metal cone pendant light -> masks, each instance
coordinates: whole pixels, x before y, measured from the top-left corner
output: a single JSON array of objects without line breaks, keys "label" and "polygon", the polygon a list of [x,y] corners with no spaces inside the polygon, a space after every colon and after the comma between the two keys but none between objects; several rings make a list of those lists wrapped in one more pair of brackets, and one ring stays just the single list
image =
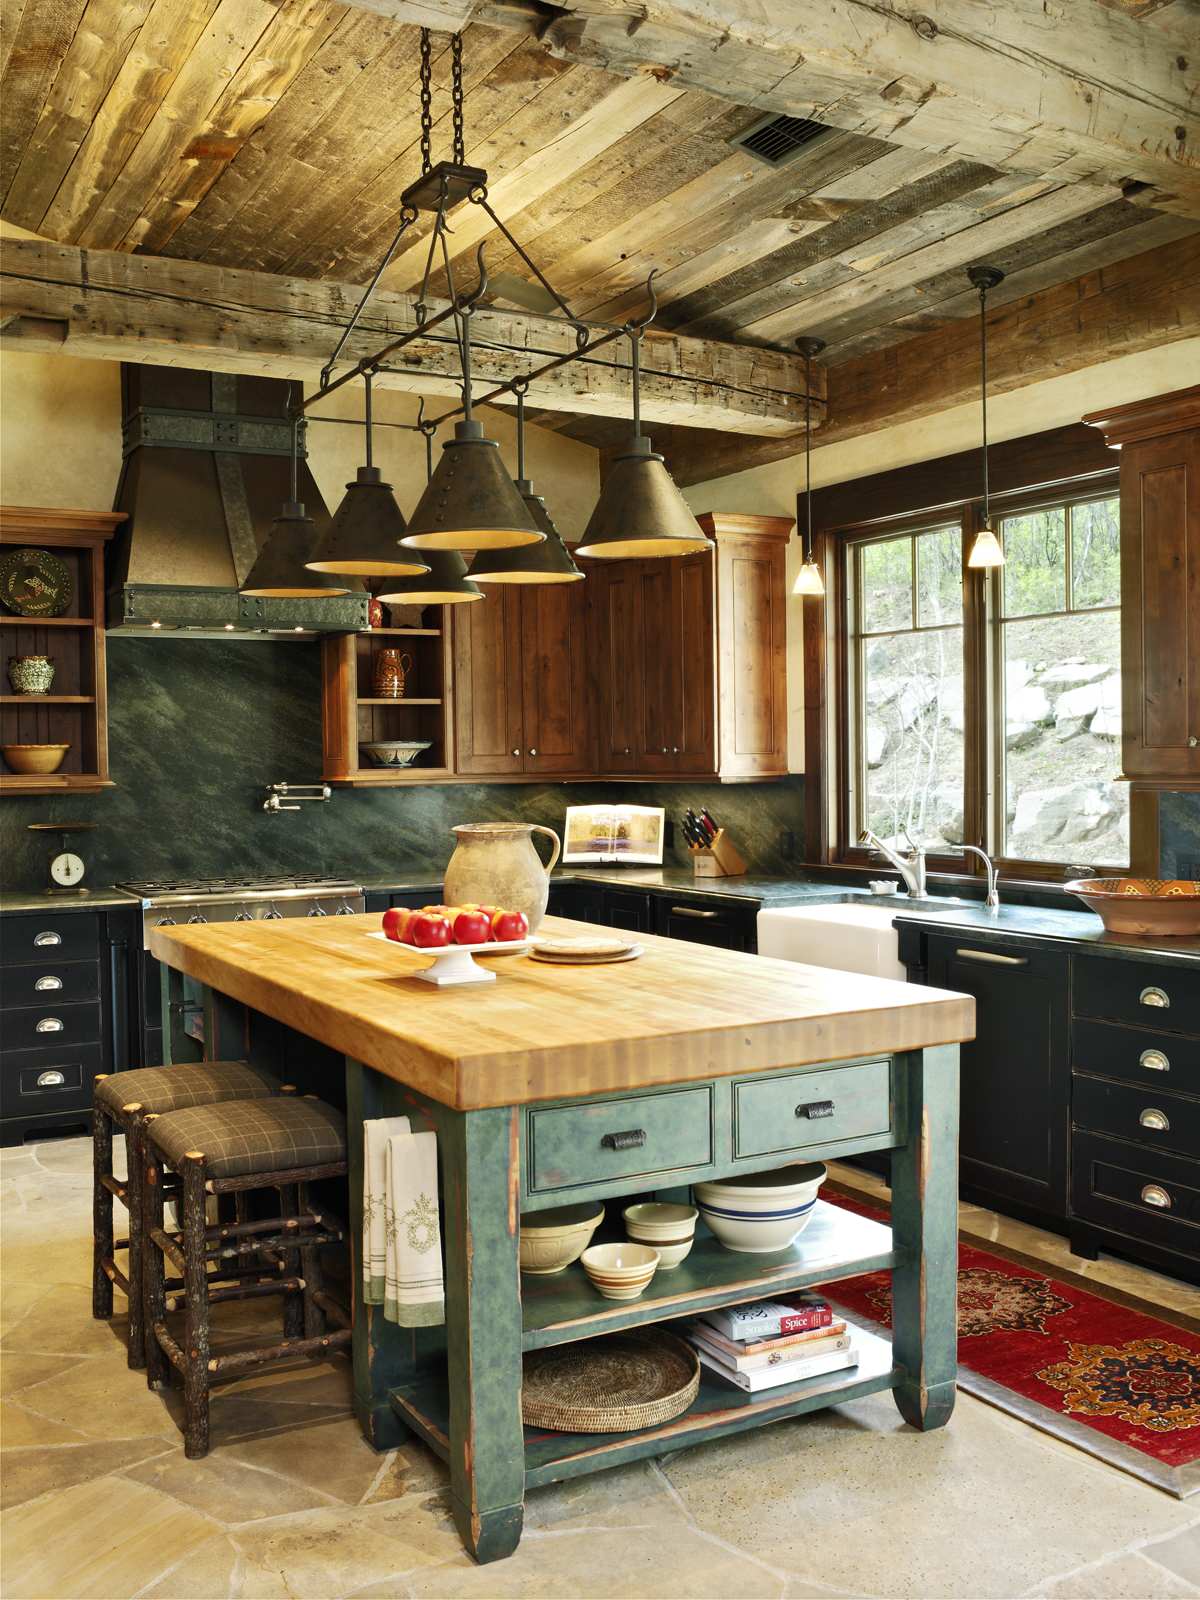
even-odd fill
[{"label": "metal cone pendant light", "polygon": [[[455,604],[483,600],[484,594],[468,577],[466,563],[462,555],[455,549],[431,549],[423,554],[424,567],[420,573],[386,580],[375,597],[383,603],[418,606]],[[432,455],[433,425],[422,423],[419,430],[424,434],[426,449],[427,487],[433,476]]]},{"label": "metal cone pendant light", "polygon": [[357,584],[336,583],[309,570],[306,563],[318,542],[318,530],[298,498],[298,460],[300,419],[293,419],[292,435],[290,498],[284,502],[245,580],[239,587],[241,593],[254,598],[312,599],[342,597],[361,587]]},{"label": "metal cone pendant light", "polygon": [[983,476],[983,505],[981,525],[974,538],[967,559],[967,566],[984,570],[1005,565],[1004,551],[991,525],[989,493],[987,413],[987,336],[986,305],[987,293],[1004,279],[1005,273],[999,268],[983,265],[969,268],[967,274],[969,281],[978,291],[980,299],[981,393]]},{"label": "metal cone pendant light", "polygon": [[536,494],[525,472],[524,403],[525,385],[517,389],[517,427],[518,473],[516,487],[536,524],[545,536],[542,544],[479,551],[470,568],[471,579],[484,583],[511,584],[551,584],[578,581],[584,576],[573,560],[551,518],[542,497]]}]

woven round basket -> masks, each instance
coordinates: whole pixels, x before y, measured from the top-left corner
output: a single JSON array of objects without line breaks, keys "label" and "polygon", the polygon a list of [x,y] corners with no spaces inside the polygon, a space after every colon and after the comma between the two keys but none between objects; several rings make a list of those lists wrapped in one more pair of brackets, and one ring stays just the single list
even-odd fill
[{"label": "woven round basket", "polygon": [[522,1397],[523,1423],[555,1431],[587,1433],[626,1432],[660,1425],[682,1414],[695,1401],[701,1372],[694,1349],[674,1335],[658,1329],[632,1330],[526,1354]]}]

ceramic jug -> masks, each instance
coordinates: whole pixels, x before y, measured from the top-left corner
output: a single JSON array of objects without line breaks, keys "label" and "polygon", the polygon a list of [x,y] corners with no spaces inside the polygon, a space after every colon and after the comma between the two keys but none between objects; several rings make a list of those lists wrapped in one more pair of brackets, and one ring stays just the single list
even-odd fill
[{"label": "ceramic jug", "polygon": [[8,667],[9,680],[15,692],[24,695],[43,695],[49,692],[55,676],[55,666],[48,656],[41,655],[10,656]]},{"label": "ceramic jug", "polygon": [[407,676],[412,671],[413,661],[411,655],[394,648],[382,648],[376,653],[373,676],[373,691],[376,698],[403,698]]},{"label": "ceramic jug", "polygon": [[[547,906],[550,873],[558,860],[561,847],[558,835],[551,828],[516,822],[464,825],[452,828],[458,842],[445,873],[444,899],[449,906],[473,903],[524,912],[532,932],[540,924]],[[549,863],[543,865],[531,841],[534,833],[546,834],[554,843]]]}]

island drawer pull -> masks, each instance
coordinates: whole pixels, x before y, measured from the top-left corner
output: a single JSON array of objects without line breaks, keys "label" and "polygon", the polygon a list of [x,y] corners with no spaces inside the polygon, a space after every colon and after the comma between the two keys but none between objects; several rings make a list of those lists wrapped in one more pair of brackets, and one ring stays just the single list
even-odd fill
[{"label": "island drawer pull", "polygon": [[41,931],[34,935],[33,943],[35,947],[61,946],[62,942],[62,934],[56,931]]},{"label": "island drawer pull", "polygon": [[1159,1008],[1168,1008],[1170,1004],[1170,998],[1162,988],[1153,986],[1142,989],[1139,995],[1139,1004]]},{"label": "island drawer pull", "polygon": [[65,1075],[61,1070],[51,1069],[42,1072],[37,1076],[36,1086],[40,1088],[61,1087],[66,1083]]},{"label": "island drawer pull", "polygon": [[639,1148],[645,1145],[647,1136],[644,1129],[634,1129],[625,1131],[605,1133],[601,1140],[601,1146],[615,1151],[620,1151]]},{"label": "island drawer pull", "polygon": [[1172,1201],[1168,1192],[1158,1184],[1148,1184],[1141,1189],[1141,1199],[1147,1204],[1160,1209],[1171,1209]]},{"label": "island drawer pull", "polygon": [[798,1104],[795,1110],[795,1115],[810,1120],[816,1120],[832,1116],[834,1111],[834,1103],[831,1099]]},{"label": "island drawer pull", "polygon": [[63,980],[56,975],[45,975],[37,978],[34,987],[36,992],[57,991],[63,989]]},{"label": "island drawer pull", "polygon": [[717,918],[720,913],[716,910],[682,906],[672,906],[670,914],[696,919],[709,920]]},{"label": "island drawer pull", "polygon": [[1143,1050],[1138,1059],[1141,1066],[1149,1070],[1166,1071],[1170,1070],[1170,1061],[1163,1051],[1155,1048]]},{"label": "island drawer pull", "polygon": [[64,1030],[64,1024],[61,1019],[51,1016],[40,1018],[35,1025],[35,1032],[40,1033],[56,1033]]},{"label": "island drawer pull", "polygon": [[1142,1110],[1138,1119],[1141,1126],[1154,1131],[1170,1131],[1170,1123],[1166,1114],[1159,1109],[1150,1107]]},{"label": "island drawer pull", "polygon": [[959,948],[954,952],[957,958],[978,962],[1009,966],[1028,966],[1028,958],[1011,956],[989,951],[974,950],[967,948]]}]

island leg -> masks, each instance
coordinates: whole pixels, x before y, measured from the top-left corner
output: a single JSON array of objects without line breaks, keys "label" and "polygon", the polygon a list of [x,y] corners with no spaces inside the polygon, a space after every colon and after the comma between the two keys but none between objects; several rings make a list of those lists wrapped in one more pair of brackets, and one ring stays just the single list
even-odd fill
[{"label": "island leg", "polygon": [[892,1217],[897,1263],[893,1270],[893,1350],[895,1363],[903,1374],[893,1391],[897,1407],[908,1424],[925,1431],[943,1426],[950,1418],[955,1402],[957,1359],[957,1167],[959,1046],[950,1044],[907,1055],[907,1142],[892,1152]]},{"label": "island leg", "polygon": [[516,1549],[523,1525],[524,1457],[521,1411],[521,1306],[518,1255],[519,1170],[518,1111],[511,1107],[448,1114],[439,1133],[445,1206],[446,1322],[450,1408],[449,1433],[452,1510],[466,1548],[482,1563],[507,1557]]}]

